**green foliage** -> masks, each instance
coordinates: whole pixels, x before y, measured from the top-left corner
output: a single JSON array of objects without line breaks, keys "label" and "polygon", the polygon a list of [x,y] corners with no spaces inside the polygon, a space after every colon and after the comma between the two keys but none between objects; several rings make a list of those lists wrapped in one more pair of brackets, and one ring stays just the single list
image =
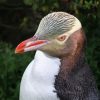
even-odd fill
[{"label": "green foliage", "polygon": [[[57,0],[24,0],[24,3],[27,5],[32,5],[33,10],[36,11],[41,11],[47,13],[45,12],[50,12],[51,9],[51,12],[54,8],[58,8],[58,4]],[[37,6],[37,4],[38,4],[38,5]]]},{"label": "green foliage", "polygon": [[24,0],[24,3],[27,5],[32,5],[34,1],[35,0]]},{"label": "green foliage", "polygon": [[87,61],[93,72],[95,76],[96,81],[99,89],[100,91],[100,66],[99,68],[100,61],[99,63],[100,55],[100,44],[99,46],[100,41],[99,37],[97,38],[93,38],[92,36],[91,40],[86,41],[89,42],[87,44],[86,53]]},{"label": "green foliage", "polygon": [[0,100],[18,100],[19,96],[18,97],[19,93],[19,86],[22,75],[22,74],[30,61],[31,61],[34,56],[34,53],[27,53],[24,55],[25,54],[18,55],[14,53],[14,49],[12,49],[12,46],[6,43],[1,42],[0,45],[0,85],[1,83],[0,88]]}]

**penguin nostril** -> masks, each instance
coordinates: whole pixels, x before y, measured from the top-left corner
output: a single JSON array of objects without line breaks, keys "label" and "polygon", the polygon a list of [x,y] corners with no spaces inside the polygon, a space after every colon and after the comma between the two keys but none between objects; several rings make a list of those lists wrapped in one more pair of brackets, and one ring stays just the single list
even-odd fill
[{"label": "penguin nostril", "polygon": [[33,36],[32,38],[33,40],[37,40],[40,39],[36,36]]}]

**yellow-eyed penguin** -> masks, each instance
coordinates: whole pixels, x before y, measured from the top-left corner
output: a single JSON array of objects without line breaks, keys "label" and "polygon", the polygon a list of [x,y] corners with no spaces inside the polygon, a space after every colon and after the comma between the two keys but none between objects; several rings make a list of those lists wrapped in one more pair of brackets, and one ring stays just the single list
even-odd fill
[{"label": "yellow-eyed penguin", "polygon": [[83,31],[82,26],[79,20],[74,16],[70,14],[63,12],[53,12],[44,17],[40,22],[39,26],[34,36],[20,43],[17,47],[15,51],[17,53],[22,53],[24,52],[37,50],[34,59],[28,66],[25,71],[22,78],[20,88],[20,100],[99,100],[97,87],[96,86],[95,81],[90,69],[87,64],[85,60],[84,48],[85,46],[85,35]]}]

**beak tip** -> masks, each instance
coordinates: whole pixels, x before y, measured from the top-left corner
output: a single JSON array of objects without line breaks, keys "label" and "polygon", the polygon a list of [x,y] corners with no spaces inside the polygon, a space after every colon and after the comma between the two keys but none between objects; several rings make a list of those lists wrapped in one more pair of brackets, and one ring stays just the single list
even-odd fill
[{"label": "beak tip", "polygon": [[20,54],[25,52],[23,51],[25,50],[16,48],[15,50],[15,54],[19,54],[20,52]]},{"label": "beak tip", "polygon": [[15,54],[17,54],[18,53],[15,49]]}]

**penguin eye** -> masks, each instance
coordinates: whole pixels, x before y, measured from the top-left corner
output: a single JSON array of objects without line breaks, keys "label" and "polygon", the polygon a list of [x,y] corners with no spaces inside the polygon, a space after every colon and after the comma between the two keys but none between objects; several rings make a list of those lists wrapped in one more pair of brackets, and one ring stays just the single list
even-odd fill
[{"label": "penguin eye", "polygon": [[63,41],[66,39],[66,35],[63,35],[56,38],[58,39],[56,40]]}]

